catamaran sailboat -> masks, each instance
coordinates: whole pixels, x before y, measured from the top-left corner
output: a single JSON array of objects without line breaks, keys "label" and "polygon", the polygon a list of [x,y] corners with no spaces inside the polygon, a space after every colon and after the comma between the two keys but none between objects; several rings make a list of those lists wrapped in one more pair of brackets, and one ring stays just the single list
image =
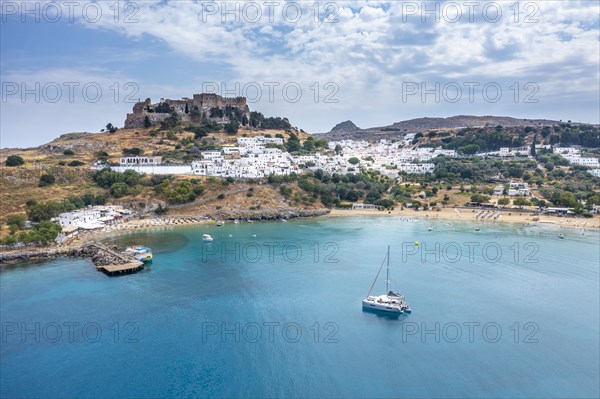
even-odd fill
[{"label": "catamaran sailboat", "polygon": [[386,258],[387,262],[386,288],[387,294],[376,296],[371,295],[372,290],[378,278],[383,266],[383,262],[372,285],[368,295],[362,302],[363,309],[379,311],[389,313],[411,313],[411,308],[405,300],[404,296],[391,290],[390,267],[390,248],[388,245],[388,250]]}]

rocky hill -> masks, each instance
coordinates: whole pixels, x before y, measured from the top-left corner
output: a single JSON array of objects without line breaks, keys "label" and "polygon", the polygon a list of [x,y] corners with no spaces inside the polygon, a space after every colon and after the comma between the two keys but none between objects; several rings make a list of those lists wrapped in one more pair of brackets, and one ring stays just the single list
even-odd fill
[{"label": "rocky hill", "polygon": [[547,126],[553,126],[562,123],[561,121],[548,120],[542,119],[519,119],[510,117],[496,116],[478,116],[460,115],[446,118],[435,118],[426,117],[397,122],[388,126],[376,127],[364,129],[360,129],[350,121],[343,122],[335,126],[330,132],[321,134],[318,136],[329,140],[352,139],[375,141],[384,138],[395,138],[400,134],[425,132],[431,130],[443,130],[467,128],[492,127],[500,125],[504,127]]},{"label": "rocky hill", "polygon": [[360,130],[362,130],[351,121],[347,119],[347,121],[342,122],[333,127],[330,133],[351,133]]}]

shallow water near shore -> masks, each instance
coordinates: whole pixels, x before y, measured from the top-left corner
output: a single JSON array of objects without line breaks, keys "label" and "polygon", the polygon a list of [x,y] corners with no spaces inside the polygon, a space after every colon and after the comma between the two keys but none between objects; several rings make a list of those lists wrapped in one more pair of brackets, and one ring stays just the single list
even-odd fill
[{"label": "shallow water near shore", "polygon": [[[29,266],[23,264],[0,269],[0,311],[2,329],[0,388],[2,397],[163,397],[167,396],[260,397],[599,397],[600,232],[548,226],[524,227],[520,225],[429,220],[411,221],[402,217],[340,217],[279,222],[184,226],[170,229],[126,232],[104,239],[122,246],[137,243],[152,247],[155,261],[138,274],[110,278],[96,271],[89,260],[63,258]],[[382,264],[388,243],[391,247],[392,289],[404,293],[414,312],[395,319],[361,311],[361,304]],[[379,295],[385,291],[385,267],[372,292]],[[202,242],[204,232],[214,236],[213,243]]]}]

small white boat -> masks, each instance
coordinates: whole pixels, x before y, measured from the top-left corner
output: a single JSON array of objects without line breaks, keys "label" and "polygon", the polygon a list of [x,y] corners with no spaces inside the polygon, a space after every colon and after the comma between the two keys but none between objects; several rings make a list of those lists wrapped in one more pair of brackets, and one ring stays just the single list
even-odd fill
[{"label": "small white boat", "polygon": [[205,241],[209,242],[213,241],[213,237],[211,235],[207,234],[203,234],[202,236],[202,240]]},{"label": "small white boat", "polygon": [[428,230],[428,231],[432,231],[433,229],[433,227],[429,227]]},{"label": "small white boat", "polygon": [[217,222],[216,220],[216,225],[218,226],[222,226],[224,225],[224,221],[222,220],[218,220]]},{"label": "small white boat", "polygon": [[125,253],[133,257],[139,261],[146,263],[152,262],[153,256],[152,252],[150,248],[139,245],[134,245],[126,248]]},{"label": "small white boat", "polygon": [[256,234],[253,234],[252,237],[255,238],[256,238]]},{"label": "small white boat", "polygon": [[231,234],[229,234],[228,237],[231,238],[234,236]]},{"label": "small white boat", "polygon": [[558,236],[559,239],[565,239],[565,237],[563,233],[560,233]]},{"label": "small white boat", "polygon": [[234,222],[234,224],[238,224],[241,222],[237,219],[235,219]]}]

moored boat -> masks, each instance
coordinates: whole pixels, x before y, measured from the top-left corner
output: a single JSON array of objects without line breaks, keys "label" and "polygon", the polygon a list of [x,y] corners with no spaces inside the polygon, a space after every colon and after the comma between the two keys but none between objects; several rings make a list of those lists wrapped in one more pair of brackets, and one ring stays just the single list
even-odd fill
[{"label": "moored boat", "polygon": [[412,310],[406,301],[404,296],[391,290],[389,254],[389,245],[386,258],[387,262],[386,290],[387,294],[372,297],[371,292],[380,274],[383,262],[367,296],[362,302],[362,306],[364,310],[371,310],[393,314],[410,313]]},{"label": "moored boat", "polygon": [[139,261],[146,263],[152,262],[153,256],[152,252],[150,248],[139,245],[134,245],[126,248],[125,253],[133,257]]},{"label": "moored boat", "polygon": [[213,237],[211,235],[207,234],[203,234],[202,236],[202,240],[205,241],[209,242],[213,241]]}]

